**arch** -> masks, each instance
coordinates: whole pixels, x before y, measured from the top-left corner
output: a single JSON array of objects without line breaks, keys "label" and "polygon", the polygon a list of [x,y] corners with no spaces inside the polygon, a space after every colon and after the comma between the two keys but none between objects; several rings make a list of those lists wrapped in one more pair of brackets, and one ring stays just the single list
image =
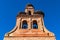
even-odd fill
[{"label": "arch", "polygon": [[29,15],[31,15],[31,11],[28,11]]},{"label": "arch", "polygon": [[38,25],[36,20],[34,20],[33,23],[33,29],[38,29]]},{"label": "arch", "polygon": [[25,19],[22,23],[22,29],[27,29],[28,27],[28,25],[26,20]]}]

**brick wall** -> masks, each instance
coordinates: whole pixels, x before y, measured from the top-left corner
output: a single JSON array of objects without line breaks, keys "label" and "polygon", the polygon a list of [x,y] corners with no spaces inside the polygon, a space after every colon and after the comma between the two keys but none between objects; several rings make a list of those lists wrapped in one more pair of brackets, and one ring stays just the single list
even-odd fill
[{"label": "brick wall", "polygon": [[56,40],[55,37],[5,37],[4,40]]}]

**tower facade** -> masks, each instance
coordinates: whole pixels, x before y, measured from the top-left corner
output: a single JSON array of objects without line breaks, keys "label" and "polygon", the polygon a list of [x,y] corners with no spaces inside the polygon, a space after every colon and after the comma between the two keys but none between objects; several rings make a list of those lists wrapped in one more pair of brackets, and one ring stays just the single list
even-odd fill
[{"label": "tower facade", "polygon": [[50,32],[45,28],[43,19],[44,17],[44,13],[41,11],[34,11],[34,6],[32,4],[28,4],[25,9],[25,12],[19,12],[19,13],[16,18],[16,24],[15,28],[6,34],[5,35],[4,40],[14,40],[12,39],[17,40],[56,40],[54,34],[51,32]]}]

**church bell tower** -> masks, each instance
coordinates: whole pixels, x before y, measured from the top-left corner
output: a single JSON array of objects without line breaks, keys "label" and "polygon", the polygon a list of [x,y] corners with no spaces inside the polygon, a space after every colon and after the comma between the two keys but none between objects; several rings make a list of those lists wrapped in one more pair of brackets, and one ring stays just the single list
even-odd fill
[{"label": "church bell tower", "polygon": [[24,12],[19,12],[19,13],[16,18],[16,24],[15,28],[6,34],[5,35],[4,40],[14,40],[12,39],[17,40],[56,40],[55,37],[55,35],[51,32],[46,29],[44,25],[44,19],[43,21],[44,17],[44,13],[43,12],[38,10],[39,11],[34,11],[34,6],[31,4],[27,4]]}]

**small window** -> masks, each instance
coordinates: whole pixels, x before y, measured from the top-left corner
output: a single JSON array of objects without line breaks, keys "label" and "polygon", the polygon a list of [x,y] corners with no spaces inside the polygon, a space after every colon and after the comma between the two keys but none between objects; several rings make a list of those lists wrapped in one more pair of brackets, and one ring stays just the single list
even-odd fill
[{"label": "small window", "polygon": [[27,29],[28,27],[27,21],[23,21],[22,24],[22,29]]},{"label": "small window", "polygon": [[38,29],[37,21],[33,21],[33,29]]},{"label": "small window", "polygon": [[31,11],[27,12],[30,14],[28,15],[31,15]]}]

